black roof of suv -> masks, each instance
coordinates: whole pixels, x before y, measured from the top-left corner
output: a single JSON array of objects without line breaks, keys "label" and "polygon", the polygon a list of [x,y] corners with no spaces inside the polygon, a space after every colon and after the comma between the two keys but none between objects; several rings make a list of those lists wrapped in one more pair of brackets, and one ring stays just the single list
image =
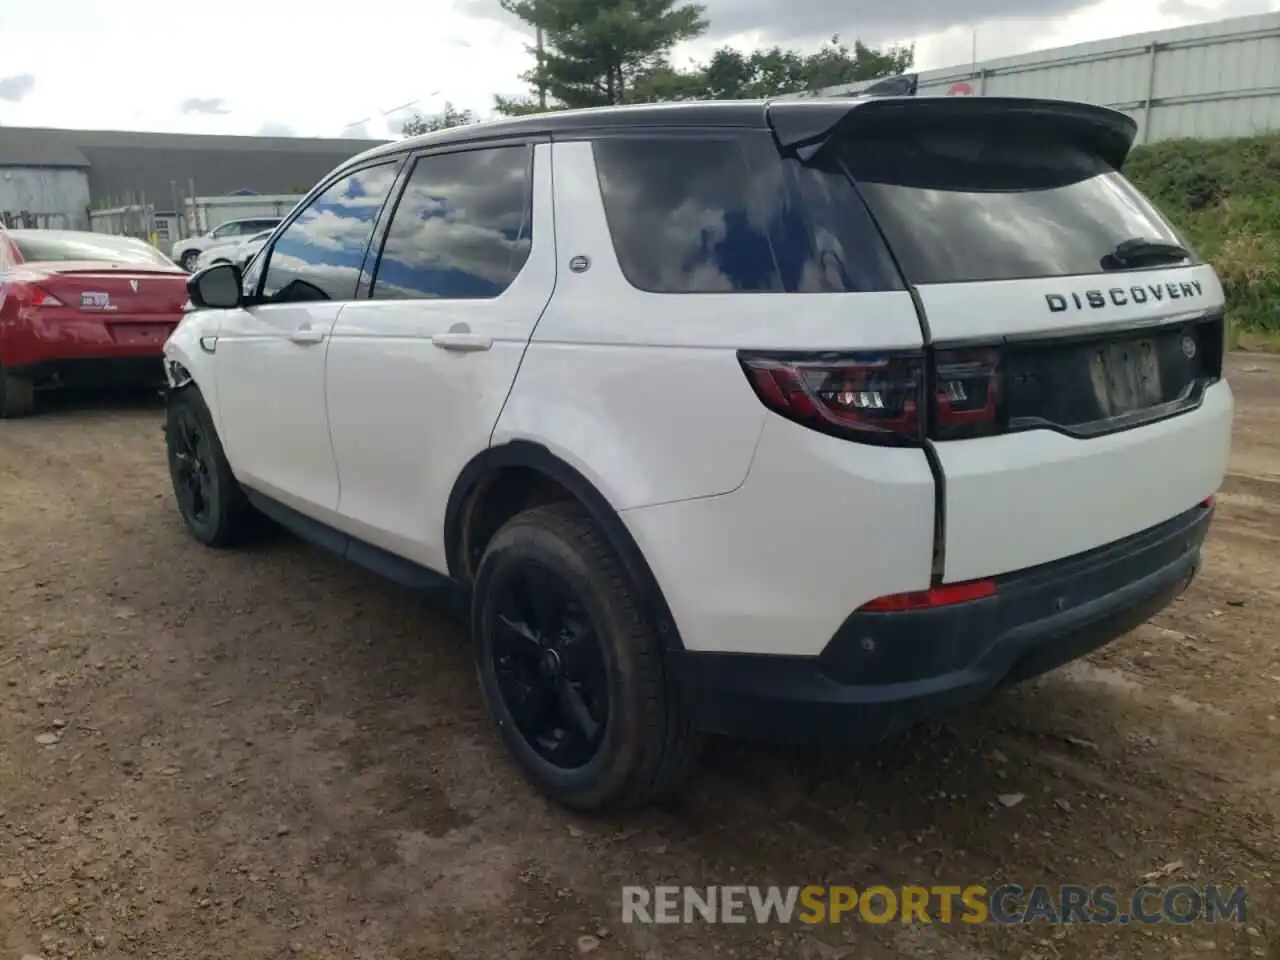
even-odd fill
[{"label": "black roof of suv", "polygon": [[612,131],[684,127],[773,128],[781,147],[799,150],[822,143],[838,126],[871,129],[908,122],[924,124],[946,121],[980,124],[996,119],[1009,124],[1015,117],[1018,125],[1052,124],[1060,134],[1064,126],[1114,166],[1121,167],[1136,134],[1137,123],[1125,114],[1107,107],[1070,101],[1027,98],[987,97],[964,98],[928,97],[830,98],[783,100],[691,101],[567,110],[485,122],[436,131],[376,147],[352,159],[352,163],[416,148],[518,137],[605,134]]}]

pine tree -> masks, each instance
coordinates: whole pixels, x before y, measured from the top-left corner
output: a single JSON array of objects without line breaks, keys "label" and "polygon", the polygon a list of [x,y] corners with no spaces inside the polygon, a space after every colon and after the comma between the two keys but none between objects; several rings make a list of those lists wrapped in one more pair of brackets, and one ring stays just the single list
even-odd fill
[{"label": "pine tree", "polygon": [[[500,0],[502,7],[545,35],[545,50],[540,63],[522,77],[537,91],[542,90],[557,107],[589,107],[626,103],[649,98],[642,93],[646,78],[665,68],[670,51],[677,43],[700,36],[708,27],[702,5],[674,0]],[[533,99],[499,97],[494,105],[498,112],[508,114],[528,113],[535,108]]]}]

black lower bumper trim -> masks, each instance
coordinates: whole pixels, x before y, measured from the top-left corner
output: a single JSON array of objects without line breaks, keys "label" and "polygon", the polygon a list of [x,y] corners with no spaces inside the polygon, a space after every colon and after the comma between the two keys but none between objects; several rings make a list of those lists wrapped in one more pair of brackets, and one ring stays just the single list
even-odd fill
[{"label": "black lower bumper trim", "polygon": [[128,357],[81,358],[37,363],[12,372],[34,381],[38,388],[64,387],[85,388],[159,385],[165,381],[163,359],[158,356]]},{"label": "black lower bumper trim", "polygon": [[695,724],[703,731],[777,741],[832,740],[875,741],[937,712],[976,700],[999,685],[1026,679],[1080,657],[1130,631],[1163,609],[1185,590],[1199,569],[1201,547],[1212,519],[1212,507],[1201,506],[1149,530],[1085,554],[998,578],[998,593],[995,597],[928,610],[893,613],[855,613],[843,624],[819,658],[681,651],[672,655],[672,664]]}]

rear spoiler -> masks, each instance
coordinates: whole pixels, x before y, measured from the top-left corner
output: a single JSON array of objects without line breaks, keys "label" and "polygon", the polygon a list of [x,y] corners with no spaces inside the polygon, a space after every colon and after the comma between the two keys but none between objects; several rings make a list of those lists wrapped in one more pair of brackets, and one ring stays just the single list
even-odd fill
[{"label": "rear spoiler", "polygon": [[806,162],[812,160],[829,143],[841,139],[882,136],[912,128],[926,129],[941,126],[985,127],[995,132],[1004,129],[1035,132],[1049,139],[1083,148],[1099,156],[1114,168],[1121,169],[1137,135],[1137,124],[1130,116],[1110,108],[1073,101],[1026,98],[988,97],[925,97],[881,95],[850,100],[832,98],[768,102],[765,114],[781,151]]}]

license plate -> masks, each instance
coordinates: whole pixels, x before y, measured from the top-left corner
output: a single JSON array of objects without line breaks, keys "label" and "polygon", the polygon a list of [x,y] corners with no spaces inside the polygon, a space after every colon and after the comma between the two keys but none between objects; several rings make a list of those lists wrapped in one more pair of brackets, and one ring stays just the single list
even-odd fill
[{"label": "license plate", "polygon": [[1150,407],[1160,403],[1163,395],[1157,351],[1153,340],[1140,340],[1120,343],[1100,345],[1093,349],[1090,359],[1090,371],[1094,392],[1104,416],[1115,416]]}]

